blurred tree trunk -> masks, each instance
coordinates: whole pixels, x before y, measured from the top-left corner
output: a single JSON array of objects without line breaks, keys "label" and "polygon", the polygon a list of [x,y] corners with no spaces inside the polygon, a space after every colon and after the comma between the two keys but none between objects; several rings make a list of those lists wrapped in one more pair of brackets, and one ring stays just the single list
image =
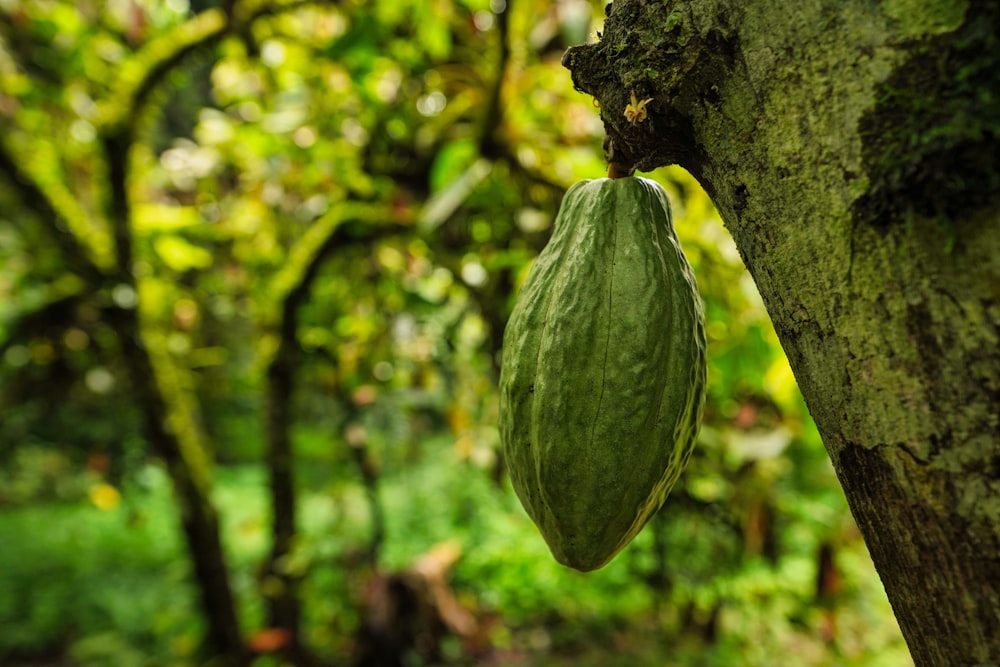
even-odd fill
[{"label": "blurred tree trunk", "polygon": [[211,485],[208,455],[189,402],[191,397],[179,383],[171,359],[159,358],[153,346],[147,344],[148,335],[141,323],[141,299],[139,287],[133,268],[134,258],[131,206],[128,193],[129,179],[128,163],[133,129],[130,123],[109,126],[103,139],[109,197],[107,205],[114,240],[115,264],[111,278],[116,290],[126,290],[134,296],[115,310],[115,330],[121,345],[133,391],[143,415],[146,434],[152,451],[164,460],[172,481],[188,549],[199,590],[207,627],[206,650],[213,659],[227,666],[248,664],[229,582],[229,575],[221,542],[218,515],[210,497]]},{"label": "blurred tree trunk", "polygon": [[298,360],[297,319],[298,308],[308,292],[304,287],[296,286],[279,305],[280,317],[277,328],[277,347],[267,367],[267,410],[266,414],[267,460],[270,486],[272,517],[272,550],[266,569],[270,583],[265,592],[269,605],[269,626],[287,632],[288,642],[286,650],[289,658],[301,657],[299,581],[300,577],[289,568],[296,531],[296,492],[293,467],[294,457],[291,438],[292,421],[292,399]]},{"label": "blurred tree trunk", "polygon": [[244,647],[229,582],[229,575],[221,542],[218,514],[211,500],[207,460],[201,446],[193,447],[197,440],[196,425],[175,397],[170,406],[164,394],[177,393],[178,387],[167,388],[160,385],[170,383],[163,369],[157,370],[141,329],[137,309],[119,309],[115,322],[129,374],[129,379],[144,418],[145,433],[152,451],[164,461],[173,484],[174,497],[179,508],[184,535],[200,595],[207,628],[205,651],[223,665],[245,665]]},{"label": "blurred tree trunk", "polygon": [[[300,308],[306,303],[319,270],[337,248],[347,243],[371,243],[384,234],[397,233],[406,227],[398,224],[403,221],[379,205],[349,202],[336,205],[309,228],[288,253],[288,260],[272,281],[271,292],[275,299],[263,317],[269,356],[267,360],[266,419],[267,458],[272,510],[272,550],[264,569],[267,583],[265,594],[269,603],[268,622],[270,627],[284,631],[287,640],[282,649],[285,656],[297,665],[313,664],[314,659],[303,645],[301,635],[301,601],[299,597],[299,584],[304,573],[291,566],[297,531],[297,494],[293,465],[295,458],[292,444],[293,402],[299,359],[298,325]],[[362,235],[351,229],[352,220],[386,225],[375,230],[366,224]]]},{"label": "blurred tree trunk", "polygon": [[64,255],[65,263],[85,283],[80,292],[116,303],[108,316],[117,335],[150,448],[166,465],[173,487],[207,625],[205,651],[225,665],[245,665],[245,654],[234,606],[220,538],[217,514],[210,498],[210,480],[207,456],[184,392],[174,376],[170,360],[159,358],[155,346],[147,344],[150,333],[141,324],[138,283],[132,270],[133,254],[127,168],[130,140],[121,134],[110,131],[103,142],[108,168],[105,185],[109,194],[108,213],[113,225],[115,255],[112,266],[95,263],[86,243],[74,234],[73,211],[67,210],[57,186],[26,171],[8,150],[0,143],[0,173],[16,188],[25,206],[32,209]]},{"label": "blurred tree trunk", "polygon": [[[571,48],[563,58],[579,89],[597,97],[608,135],[610,159],[622,171],[679,163],[698,178],[717,206],[759,288],[869,548],[917,666],[1000,664],[1000,208],[1000,93],[1000,9],[996,2],[905,3],[819,0],[808,3],[720,0],[615,0],[598,44]],[[630,124],[623,113],[633,94],[647,102],[648,118]]]}]

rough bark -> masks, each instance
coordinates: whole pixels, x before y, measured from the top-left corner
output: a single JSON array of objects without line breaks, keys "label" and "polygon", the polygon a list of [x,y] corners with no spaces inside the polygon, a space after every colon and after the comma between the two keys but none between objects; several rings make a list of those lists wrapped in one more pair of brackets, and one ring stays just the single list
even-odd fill
[{"label": "rough bark", "polygon": [[[761,0],[615,0],[598,44],[571,48],[563,59],[579,89],[598,98],[610,142],[611,159],[619,168],[647,170],[676,162],[694,174],[711,195],[755,280],[840,479],[917,665],[1000,665],[1000,267],[1000,142],[997,137],[1000,120],[1000,10],[997,3],[815,0],[803,3],[774,3]],[[648,102],[648,119],[630,124],[623,114],[632,92]]]}]

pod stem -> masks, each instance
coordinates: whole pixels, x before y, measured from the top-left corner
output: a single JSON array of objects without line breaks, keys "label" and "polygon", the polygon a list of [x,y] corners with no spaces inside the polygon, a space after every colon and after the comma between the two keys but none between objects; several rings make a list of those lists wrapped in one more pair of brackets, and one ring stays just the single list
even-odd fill
[{"label": "pod stem", "polygon": [[635,169],[634,165],[628,164],[618,159],[616,159],[613,140],[610,135],[606,135],[602,145],[603,146],[605,159],[608,164],[608,177],[612,179],[624,178],[633,176]]}]

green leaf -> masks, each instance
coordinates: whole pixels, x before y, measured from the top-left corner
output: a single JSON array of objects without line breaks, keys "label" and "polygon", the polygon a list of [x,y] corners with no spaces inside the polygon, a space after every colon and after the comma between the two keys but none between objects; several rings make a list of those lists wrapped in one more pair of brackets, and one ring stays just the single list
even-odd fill
[{"label": "green leaf", "polygon": [[194,245],[180,237],[171,235],[157,238],[154,242],[154,251],[169,268],[177,272],[183,272],[193,269],[203,269],[208,267],[212,264],[213,258],[212,253],[204,248]]},{"label": "green leaf", "polygon": [[135,206],[134,211],[134,227],[136,232],[149,234],[155,232],[174,231],[199,224],[201,220],[197,210],[191,206],[173,206],[155,203],[142,203]]},{"label": "green leaf", "polygon": [[431,166],[429,182],[432,194],[437,194],[457,178],[474,162],[478,155],[478,149],[475,142],[470,139],[460,139],[444,145],[438,152]]},{"label": "green leaf", "polygon": [[445,222],[466,200],[480,182],[489,175],[492,170],[492,162],[480,157],[443,189],[435,194],[429,199],[420,216],[419,227],[422,231],[430,231]]}]

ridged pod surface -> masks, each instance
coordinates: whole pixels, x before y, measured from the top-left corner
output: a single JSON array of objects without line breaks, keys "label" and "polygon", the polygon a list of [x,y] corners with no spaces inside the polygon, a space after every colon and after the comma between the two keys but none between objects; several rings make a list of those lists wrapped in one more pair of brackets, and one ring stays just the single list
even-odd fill
[{"label": "ridged pod surface", "polygon": [[508,470],[517,495],[559,562],[584,572],[603,566],[631,541],[662,504],[690,457],[701,416],[706,373],[703,309],[692,272],[675,236],[667,194],[652,180],[630,177],[577,182],[565,194],[549,243],[540,254],[519,294],[504,335],[500,391],[499,431]]}]

